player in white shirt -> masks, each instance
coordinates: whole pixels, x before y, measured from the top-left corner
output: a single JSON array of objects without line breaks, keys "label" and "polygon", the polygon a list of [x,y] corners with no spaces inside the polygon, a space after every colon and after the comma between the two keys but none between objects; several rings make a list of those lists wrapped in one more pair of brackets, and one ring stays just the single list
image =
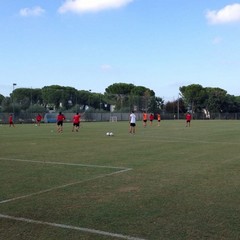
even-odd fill
[{"label": "player in white shirt", "polygon": [[135,116],[134,112],[133,110],[129,117],[130,126],[129,131],[129,133],[134,134],[135,134],[136,120],[136,114]]}]

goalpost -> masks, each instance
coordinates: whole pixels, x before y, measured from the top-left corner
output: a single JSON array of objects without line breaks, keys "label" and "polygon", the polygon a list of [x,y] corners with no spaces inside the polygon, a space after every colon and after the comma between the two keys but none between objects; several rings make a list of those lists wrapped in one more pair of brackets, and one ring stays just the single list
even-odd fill
[{"label": "goalpost", "polygon": [[117,116],[110,116],[110,120],[108,121],[113,122],[117,122]]}]

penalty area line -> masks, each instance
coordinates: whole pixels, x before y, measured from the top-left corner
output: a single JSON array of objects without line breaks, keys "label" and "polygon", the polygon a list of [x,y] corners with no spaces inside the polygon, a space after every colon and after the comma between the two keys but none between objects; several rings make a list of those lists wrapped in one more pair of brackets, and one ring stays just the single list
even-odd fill
[{"label": "penalty area line", "polygon": [[65,188],[71,186],[79,184],[86,182],[92,181],[98,179],[122,173],[133,170],[130,168],[126,168],[128,169],[125,169],[110,173],[102,175],[101,175],[88,179],[75,182],[62,185],[51,188],[34,193],[29,194],[17,197],[11,199],[7,199],[2,201],[0,201],[0,204],[2,204],[14,201],[21,199],[22,199],[34,196],[46,193],[59,189]]},{"label": "penalty area line", "polygon": [[60,228],[74,230],[88,233],[112,237],[121,239],[132,240],[144,240],[146,239],[135,237],[133,237],[125,235],[98,230],[86,228],[73,226],[69,225],[54,223],[47,222],[30,219],[18,217],[15,217],[7,215],[0,214],[0,218],[18,221],[34,224],[43,225]]},{"label": "penalty area line", "polygon": [[109,166],[96,165],[86,164],[69,163],[59,162],[55,162],[45,161],[38,161],[22,159],[18,159],[4,158],[0,157],[0,160],[5,161],[13,161],[22,162],[37,163],[46,164],[59,165],[72,166],[87,167],[94,168],[98,168],[115,169],[121,169],[125,170],[126,169],[130,169],[128,168],[119,167]]}]

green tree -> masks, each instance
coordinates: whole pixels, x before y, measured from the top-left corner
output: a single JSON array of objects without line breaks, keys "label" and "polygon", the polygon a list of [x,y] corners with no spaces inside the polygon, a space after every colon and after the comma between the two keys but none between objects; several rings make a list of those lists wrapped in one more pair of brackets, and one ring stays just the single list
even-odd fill
[{"label": "green tree", "polygon": [[101,103],[100,105],[101,100],[100,95],[97,93],[91,93],[90,100],[90,106],[95,109],[100,109],[100,107]]},{"label": "green tree", "polygon": [[196,84],[191,84],[191,85],[180,87],[179,89],[184,102],[188,109],[190,109],[194,112],[201,112],[202,110],[205,106],[205,102],[207,98],[207,96],[206,89],[201,86],[202,85]]},{"label": "green tree", "polygon": [[13,102],[14,100],[14,105],[19,106],[19,107],[21,110],[25,110],[29,108],[31,106],[35,104],[37,104],[41,105],[43,102],[41,89],[23,88],[16,88],[10,95]]},{"label": "green tree", "polygon": [[130,94],[132,90],[135,86],[133,84],[121,83],[115,83],[109,86],[105,89],[105,93],[108,94],[125,95],[130,95]]},{"label": "green tree", "polygon": [[4,96],[0,94],[0,105],[1,105],[3,100],[4,100],[5,97]]},{"label": "green tree", "polygon": [[169,113],[173,113],[177,118],[178,115],[178,110],[180,115],[181,114],[188,112],[187,111],[187,110],[185,106],[185,104],[182,98],[180,97],[179,99],[172,101],[168,101],[165,106],[165,111]]},{"label": "green tree", "polygon": [[146,96],[146,94],[150,96],[155,96],[155,92],[152,90],[150,90],[150,89],[143,86],[133,86],[135,87],[131,90],[131,94],[133,95],[140,96]]},{"label": "green tree", "polygon": [[224,112],[234,113],[239,112],[240,112],[240,97],[236,97],[232,95],[227,94],[226,97],[226,101],[223,107],[224,107]]},{"label": "green tree", "polygon": [[42,113],[46,112],[46,110],[44,106],[38,104],[34,104],[30,106],[26,111],[26,112],[33,113]]},{"label": "green tree", "polygon": [[129,97],[131,94],[131,92],[134,87],[134,85],[133,84],[119,83],[114,83],[106,88],[105,91],[105,97],[110,104],[115,105],[115,109],[118,110],[120,110],[126,107],[129,109]]},{"label": "green tree", "polygon": [[91,92],[89,91],[84,90],[80,90],[79,92],[78,90],[78,99],[77,103],[81,106],[81,108],[85,110],[86,108],[86,106],[91,106]]},{"label": "green tree", "polygon": [[173,115],[177,114],[177,106],[176,101],[168,101],[168,103],[167,101],[165,105],[164,108],[165,106],[165,111],[168,113],[172,113]]},{"label": "green tree", "polygon": [[65,87],[57,85],[52,85],[50,86],[46,86],[42,88],[42,95],[43,101],[45,106],[53,106],[56,108],[61,108],[68,109],[72,107],[78,100],[78,91],[75,89],[71,87]]},{"label": "green tree", "polygon": [[157,106],[157,103],[155,97],[155,92],[152,90],[143,86],[136,86],[132,89],[131,94],[132,95],[137,96],[139,97],[138,104],[138,109],[142,111],[150,112],[154,112]]},{"label": "green tree", "polygon": [[164,106],[164,102],[163,98],[159,97],[155,97],[156,106],[156,110],[155,108],[154,112],[159,112],[157,113],[161,112],[162,109],[163,111]]},{"label": "green tree", "polygon": [[2,100],[1,104],[2,110],[4,112],[11,112],[13,111],[12,100],[10,97],[6,97]]},{"label": "green tree", "polygon": [[207,108],[209,112],[224,112],[226,111],[228,107],[227,106],[227,92],[224,90],[220,88],[206,88],[207,96],[208,96],[205,102],[206,108]]},{"label": "green tree", "polygon": [[115,105],[115,109],[123,111],[124,110],[129,111],[132,109],[143,110],[148,111],[150,108],[153,109],[155,108],[156,102],[151,98],[155,96],[155,95],[154,91],[147,88],[143,86],[136,86],[132,84],[120,83],[116,83],[109,86],[109,87],[105,89],[105,96],[107,96],[107,99],[109,103]]}]

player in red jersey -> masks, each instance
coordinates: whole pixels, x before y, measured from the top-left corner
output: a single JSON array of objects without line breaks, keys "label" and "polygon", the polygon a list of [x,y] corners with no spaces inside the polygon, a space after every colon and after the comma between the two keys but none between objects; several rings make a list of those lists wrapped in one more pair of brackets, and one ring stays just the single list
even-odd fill
[{"label": "player in red jersey", "polygon": [[78,132],[80,125],[80,121],[81,115],[77,112],[73,117],[73,126],[72,131],[73,133],[75,129],[76,132]]},{"label": "player in red jersey", "polygon": [[12,127],[10,126],[15,127],[14,124],[13,119],[13,115],[11,113],[9,116],[9,127]]},{"label": "player in red jersey", "polygon": [[57,130],[59,133],[63,131],[63,122],[66,118],[60,111],[59,114],[57,116]]},{"label": "player in red jersey", "polygon": [[151,113],[149,117],[150,123],[151,127],[152,125],[152,123],[154,119],[154,115]]},{"label": "player in red jersey", "polygon": [[188,112],[186,115],[186,127],[190,127],[191,118],[191,114]]},{"label": "player in red jersey", "polygon": [[42,119],[42,117],[39,113],[36,117],[36,120],[37,126],[40,126],[40,123]]}]

